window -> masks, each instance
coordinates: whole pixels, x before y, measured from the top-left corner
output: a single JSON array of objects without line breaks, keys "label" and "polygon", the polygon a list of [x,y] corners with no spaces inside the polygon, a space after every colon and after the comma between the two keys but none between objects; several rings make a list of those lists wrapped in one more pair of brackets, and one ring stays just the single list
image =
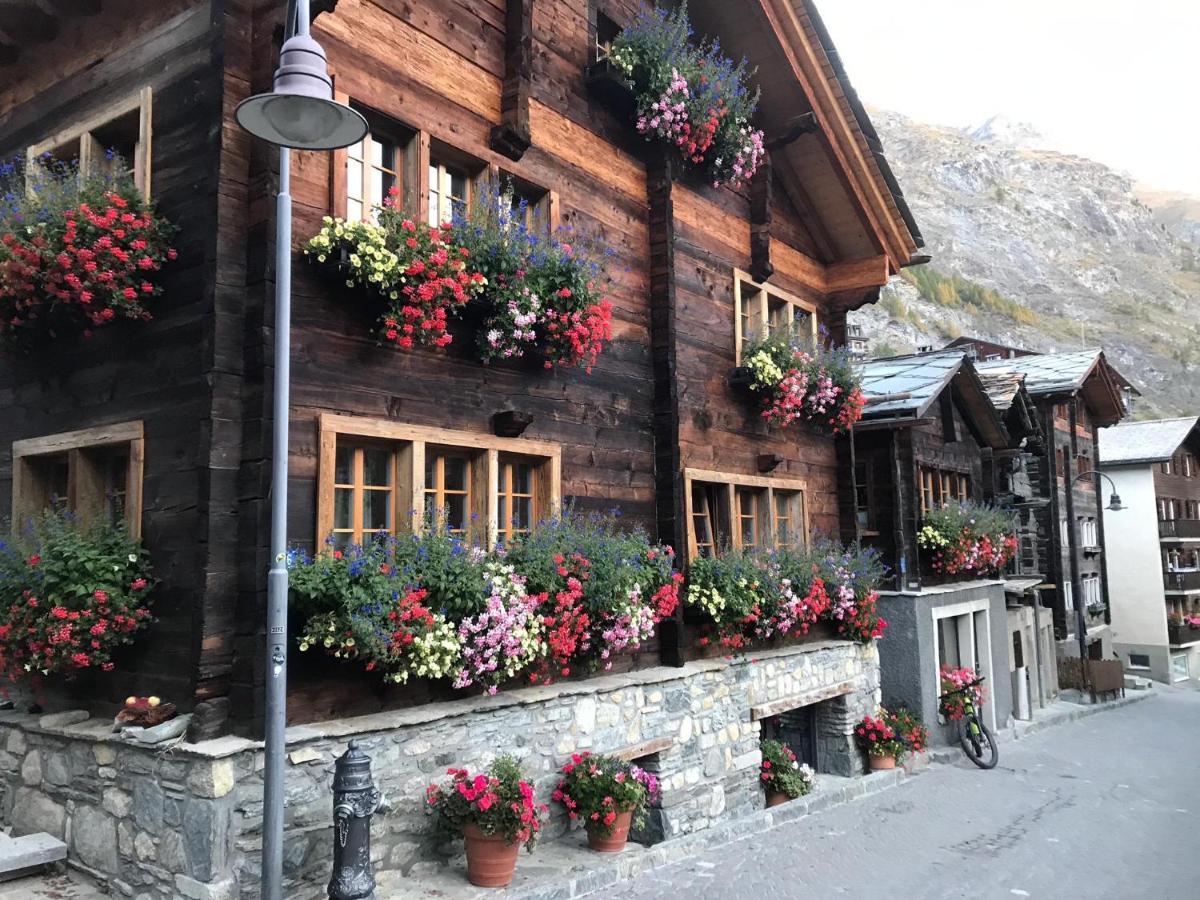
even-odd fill
[{"label": "window", "polygon": [[424,512],[428,519],[437,521],[453,533],[462,534],[468,530],[472,506],[472,458],[461,450],[431,446],[426,448],[424,492],[425,496]]},{"label": "window", "polygon": [[818,334],[816,307],[811,303],[778,290],[773,286],[754,282],[745,272],[734,269],[735,351],[737,362],[741,363],[741,355],[754,339],[790,329],[800,336],[810,336],[814,341]]},{"label": "window", "polygon": [[457,217],[465,217],[469,206],[471,186],[471,178],[466,167],[439,153],[431,155],[428,170],[429,187],[428,202],[428,221],[431,226],[435,226],[453,221]]},{"label": "window", "polygon": [[685,473],[685,500],[688,510],[688,559],[718,554],[726,549],[799,546],[806,545],[808,532],[804,482],[782,478],[735,475],[688,469]]},{"label": "window", "polygon": [[855,467],[855,512],[858,526],[865,531],[872,531],[875,526],[875,515],[873,505],[873,489],[871,468],[869,462],[865,460],[857,460]]},{"label": "window", "polygon": [[966,501],[970,496],[970,479],[967,474],[945,471],[922,465],[919,471],[921,506],[922,514],[950,503]]},{"label": "window", "polygon": [[559,446],[537,441],[403,425],[388,421],[332,414],[321,415],[317,529],[317,544],[332,533],[335,544],[343,546],[368,540],[374,534],[394,534],[419,529],[427,518],[454,533],[490,545],[529,530],[533,522],[555,513],[560,503],[561,457]]},{"label": "window", "polygon": [[1171,658],[1172,678],[1172,682],[1180,682],[1190,680],[1190,666],[1187,654],[1172,654]]},{"label": "window", "polygon": [[1149,654],[1133,653],[1129,653],[1129,667],[1132,669],[1140,669],[1149,670],[1151,666]]},{"label": "window", "polygon": [[1081,580],[1082,584],[1083,598],[1086,608],[1092,610],[1103,608],[1104,604],[1102,596],[1100,576],[1097,574],[1084,575]]},{"label": "window", "polygon": [[1168,475],[1172,474],[1173,468],[1173,461],[1169,459],[1164,461],[1160,464],[1160,468],[1163,474],[1167,474]]},{"label": "window", "polygon": [[396,467],[396,452],[385,444],[361,444],[348,441],[339,443],[336,452],[334,484],[334,513],[332,531],[334,546],[341,547],[362,543],[373,535],[395,533]]},{"label": "window", "polygon": [[620,26],[611,18],[603,12],[596,11],[592,30],[594,43],[593,48],[593,55],[596,62],[606,59],[610,55],[613,43],[621,30]]},{"label": "window", "polygon": [[[1092,461],[1090,456],[1085,451],[1076,456],[1076,474],[1085,474],[1090,473],[1093,469]],[[1083,488],[1094,488],[1094,485],[1090,482],[1083,479],[1076,483]]]},{"label": "window", "polygon": [[552,192],[504,172],[500,172],[500,184],[505,191],[511,189],[512,197],[512,221],[519,222],[532,232],[544,235],[551,235],[559,226],[557,196]]},{"label": "window", "polygon": [[1068,580],[1062,586],[1062,593],[1064,604],[1064,608],[1069,611],[1074,609],[1073,586]]},{"label": "window", "polygon": [[498,540],[503,543],[517,535],[528,532],[535,518],[534,513],[537,472],[535,463],[522,458],[502,455],[499,461],[499,495]]},{"label": "window", "polygon": [[124,523],[133,537],[140,537],[143,455],[144,443],[142,422],[138,421],[86,429],[45,437],[13,442],[13,517],[15,525],[24,517],[50,510],[73,513],[83,522],[107,521],[112,524]]},{"label": "window", "polygon": [[412,207],[411,180],[408,174],[414,133],[398,123],[376,113],[358,108],[367,119],[370,130],[363,140],[347,148],[344,152],[345,189],[336,212],[350,221],[368,220],[373,221],[394,187],[401,207]]},{"label": "window", "polygon": [[1077,519],[1082,548],[1094,548],[1099,546],[1097,524],[1094,517],[1079,517]]},{"label": "window", "polygon": [[51,136],[27,149],[28,157],[31,162],[48,153],[61,162],[78,161],[80,171],[89,174],[117,174],[115,168],[118,162],[123,165],[141,194],[147,199],[151,198],[152,89],[146,86],[136,94],[106,108],[102,113]]}]

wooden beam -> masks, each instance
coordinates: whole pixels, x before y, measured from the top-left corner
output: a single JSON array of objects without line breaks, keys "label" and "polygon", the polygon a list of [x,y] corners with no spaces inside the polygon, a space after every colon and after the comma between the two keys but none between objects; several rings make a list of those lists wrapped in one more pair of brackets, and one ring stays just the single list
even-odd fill
[{"label": "wooden beam", "polygon": [[889,277],[888,258],[883,255],[863,259],[849,260],[831,264],[826,267],[825,278],[826,292],[837,293],[856,290],[866,290],[879,287],[886,283]]},{"label": "wooden beam", "polygon": [[529,102],[531,93],[533,0],[507,0],[505,23],[505,70],[501,88],[501,123],[492,128],[489,143],[491,149],[515,161],[520,159],[531,143]]},{"label": "wooden beam", "polygon": [[771,261],[771,222],[772,188],[773,183],[771,159],[769,155],[755,173],[750,183],[751,257],[751,273],[755,281],[764,282],[770,278],[774,271]]}]

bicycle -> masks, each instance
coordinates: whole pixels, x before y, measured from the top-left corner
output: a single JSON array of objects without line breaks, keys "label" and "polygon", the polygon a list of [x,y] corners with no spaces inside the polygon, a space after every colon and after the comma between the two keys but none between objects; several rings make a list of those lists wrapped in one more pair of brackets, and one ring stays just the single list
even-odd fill
[{"label": "bicycle", "polygon": [[960,744],[969,759],[977,766],[985,770],[994,768],[998,762],[998,747],[994,736],[981,719],[980,712],[976,705],[976,688],[984,683],[982,676],[956,690],[947,692],[939,698],[943,703],[961,694],[962,715],[954,719]]}]

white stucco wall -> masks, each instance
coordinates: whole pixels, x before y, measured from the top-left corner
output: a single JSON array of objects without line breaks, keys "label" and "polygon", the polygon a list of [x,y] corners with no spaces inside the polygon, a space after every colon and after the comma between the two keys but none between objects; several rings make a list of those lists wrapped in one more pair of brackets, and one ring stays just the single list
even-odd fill
[{"label": "white stucco wall", "polygon": [[1102,511],[1105,540],[1104,556],[1109,586],[1114,650],[1128,661],[1127,652],[1151,654],[1155,678],[1165,679],[1168,662],[1165,599],[1152,466],[1142,466],[1102,467],[1102,471],[1111,477],[1121,498],[1122,508],[1119,512]]}]

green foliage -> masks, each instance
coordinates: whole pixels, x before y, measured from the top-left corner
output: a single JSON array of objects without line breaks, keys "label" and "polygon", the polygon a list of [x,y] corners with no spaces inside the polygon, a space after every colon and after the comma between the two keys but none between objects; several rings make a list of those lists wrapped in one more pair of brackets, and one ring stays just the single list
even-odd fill
[{"label": "green foliage", "polygon": [[434,831],[442,840],[461,836],[466,825],[473,825],[486,835],[500,835],[509,843],[523,844],[531,852],[539,837],[546,806],[535,803],[533,787],[525,778],[519,763],[511,756],[500,756],[490,765],[486,773],[473,776],[465,769],[449,768],[450,781],[442,785],[430,785],[426,790],[426,810],[434,819]]},{"label": "green foliage", "polygon": [[927,264],[903,269],[901,276],[917,288],[925,300],[947,308],[963,308],[974,313],[989,312],[1023,325],[1036,325],[1039,317],[1027,307],[975,282],[957,275],[946,276]]},{"label": "green foliage", "polygon": [[611,835],[617,815],[632,812],[634,824],[641,826],[645,822],[647,805],[658,789],[656,777],[633,764],[613,757],[591,754],[587,751],[574,755],[562,769],[562,774],[552,797],[566,808],[570,819],[582,821],[590,829],[603,836]]},{"label": "green foliage", "polygon": [[31,523],[9,542],[0,541],[0,672],[15,680],[30,673],[73,673],[86,668],[112,669],[112,651],[133,641],[135,634],[151,621],[146,604],[153,583],[147,553],[123,527],[101,523],[86,528],[72,517],[52,514]]}]

